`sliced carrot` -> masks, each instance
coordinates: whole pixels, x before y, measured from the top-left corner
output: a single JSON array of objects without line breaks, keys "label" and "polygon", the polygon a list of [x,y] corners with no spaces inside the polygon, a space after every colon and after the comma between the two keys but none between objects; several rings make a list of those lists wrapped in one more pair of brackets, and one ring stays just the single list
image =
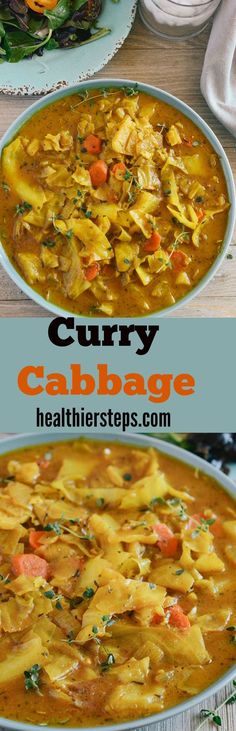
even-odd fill
[{"label": "sliced carrot", "polygon": [[88,153],[93,154],[98,154],[101,152],[102,146],[102,141],[98,136],[91,134],[89,134],[84,140],[82,144]]},{"label": "sliced carrot", "polygon": [[202,513],[197,513],[190,516],[190,517],[187,524],[186,525],[186,529],[189,530],[193,530],[197,528],[201,523],[201,520],[204,519],[204,514]]},{"label": "sliced carrot", "polygon": [[171,257],[172,266],[175,271],[180,271],[184,269],[188,266],[189,261],[189,257],[182,251],[174,251]]},{"label": "sliced carrot", "polygon": [[44,10],[50,10],[56,7],[58,0],[26,0],[26,3],[28,7],[32,10],[37,13],[42,14],[46,11]]},{"label": "sliced carrot", "polygon": [[151,236],[146,242],[144,248],[146,252],[150,253],[154,253],[160,246],[161,241],[161,237],[159,233],[157,231],[153,231],[152,235]]},{"label": "sliced carrot", "polygon": [[[207,520],[206,516],[202,513],[197,513],[199,514],[193,514],[189,519],[188,523],[186,524],[186,528],[189,530],[194,530],[200,525],[202,520]],[[223,536],[224,533],[221,519],[217,517],[215,517],[214,523],[212,523],[209,527],[209,531],[212,532],[215,537],[219,537]]]},{"label": "sliced carrot", "polygon": [[205,212],[205,210],[201,208],[197,211],[197,216],[199,221],[200,221],[204,218]]},{"label": "sliced carrot", "polygon": [[108,167],[104,160],[98,160],[91,164],[89,170],[92,184],[94,187],[98,187],[103,185],[107,180],[108,174]]},{"label": "sliced carrot", "polygon": [[48,468],[50,464],[50,461],[45,459],[42,459],[38,461],[38,465],[40,469],[44,469],[43,470]]},{"label": "sliced carrot", "polygon": [[111,170],[112,174],[119,180],[123,180],[124,178],[125,173],[127,169],[125,164],[123,162],[119,162],[114,165]]},{"label": "sliced carrot", "polygon": [[99,273],[100,269],[100,268],[99,264],[95,262],[95,263],[87,267],[86,271],[85,272],[85,276],[88,281],[91,281],[96,278]]},{"label": "sliced carrot", "polygon": [[209,527],[210,532],[212,532],[215,537],[222,537],[224,534],[222,522],[220,518],[216,518],[213,524],[210,526]]},{"label": "sliced carrot", "polygon": [[29,537],[29,542],[30,546],[36,550],[41,547],[42,543],[41,544],[41,539],[45,536],[46,536],[49,534],[45,531],[40,531],[30,530]]},{"label": "sliced carrot", "polygon": [[193,136],[190,138],[188,138],[184,137],[183,140],[183,144],[184,144],[189,147],[192,147],[193,141]]},{"label": "sliced carrot", "polygon": [[170,607],[168,607],[169,623],[169,624],[174,626],[178,628],[179,629],[184,630],[190,627],[190,622],[188,618],[184,613],[182,607],[177,604]]},{"label": "sliced carrot", "polygon": [[163,620],[163,616],[157,613],[155,613],[152,618],[152,625],[156,625],[160,624]]},{"label": "sliced carrot", "polygon": [[165,557],[173,557],[176,553],[178,546],[178,540],[171,530],[165,523],[159,523],[154,526],[154,530],[157,534],[158,538],[157,545],[161,552]]},{"label": "sliced carrot", "polygon": [[48,564],[46,560],[34,554],[18,554],[13,556],[11,560],[11,564],[13,573],[17,576],[22,574],[27,576],[31,576],[35,577],[40,576],[47,579],[49,572],[49,568]]}]

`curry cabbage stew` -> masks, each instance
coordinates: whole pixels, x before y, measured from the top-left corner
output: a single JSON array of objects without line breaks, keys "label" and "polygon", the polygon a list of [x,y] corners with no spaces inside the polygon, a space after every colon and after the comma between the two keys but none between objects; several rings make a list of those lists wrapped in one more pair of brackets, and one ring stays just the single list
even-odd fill
[{"label": "curry cabbage stew", "polygon": [[0,549],[1,553],[0,609],[1,625],[0,658],[0,715],[41,725],[60,724],[71,726],[96,725],[138,718],[163,710],[193,696],[211,683],[232,665],[235,655],[236,614],[235,609],[236,521],[235,503],[213,479],[151,449],[147,450],[84,440],[28,449],[1,457]]},{"label": "curry cabbage stew", "polygon": [[50,303],[82,315],[121,316],[144,315],[174,304],[195,286],[207,272],[221,250],[228,217],[228,204],[226,184],[220,161],[203,133],[179,111],[161,101],[127,87],[122,90],[100,89],[69,96],[45,107],[27,122],[13,141],[4,149],[2,157],[0,206],[2,211],[0,226],[3,244],[10,259],[29,285]]}]

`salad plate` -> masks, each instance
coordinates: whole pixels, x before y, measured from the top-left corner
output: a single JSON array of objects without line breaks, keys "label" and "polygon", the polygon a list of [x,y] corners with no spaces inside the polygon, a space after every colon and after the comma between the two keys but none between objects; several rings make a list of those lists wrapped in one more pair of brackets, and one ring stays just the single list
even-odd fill
[{"label": "salad plate", "polygon": [[[102,29],[101,36],[91,42],[71,48],[58,48],[49,51],[45,50],[42,56],[36,55],[11,63],[3,60],[0,65],[0,90],[1,94],[20,96],[47,94],[51,91],[71,85],[89,77],[104,67],[120,48],[131,30],[137,7],[137,0],[103,0],[103,7],[93,32],[97,32]],[[105,36],[106,29],[110,31]]]}]

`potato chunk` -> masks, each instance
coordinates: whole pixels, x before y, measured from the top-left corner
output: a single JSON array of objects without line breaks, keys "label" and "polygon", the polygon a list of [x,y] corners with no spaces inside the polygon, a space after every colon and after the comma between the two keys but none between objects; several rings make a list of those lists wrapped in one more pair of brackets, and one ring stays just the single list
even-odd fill
[{"label": "potato chunk", "polygon": [[29,669],[32,665],[37,663],[41,665],[45,664],[45,650],[44,653],[40,637],[37,636],[31,631],[24,639],[23,643],[14,647],[14,652],[11,648],[4,659],[0,661],[0,685],[5,685],[5,684],[23,676],[25,670]]}]

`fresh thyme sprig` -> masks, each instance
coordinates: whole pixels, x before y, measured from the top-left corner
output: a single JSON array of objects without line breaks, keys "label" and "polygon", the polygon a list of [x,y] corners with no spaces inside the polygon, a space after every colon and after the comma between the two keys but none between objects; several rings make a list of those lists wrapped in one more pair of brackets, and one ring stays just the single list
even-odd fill
[{"label": "fresh thyme sprig", "polygon": [[[198,726],[195,731],[199,731],[205,723],[207,719],[211,720],[216,726],[221,727],[222,725],[222,720],[218,712],[226,705],[230,705],[236,702],[236,691],[233,690],[231,694],[213,711],[206,709],[201,709],[200,714],[203,718],[202,722]],[[233,686],[235,690],[236,687],[236,679],[233,679]]]}]

